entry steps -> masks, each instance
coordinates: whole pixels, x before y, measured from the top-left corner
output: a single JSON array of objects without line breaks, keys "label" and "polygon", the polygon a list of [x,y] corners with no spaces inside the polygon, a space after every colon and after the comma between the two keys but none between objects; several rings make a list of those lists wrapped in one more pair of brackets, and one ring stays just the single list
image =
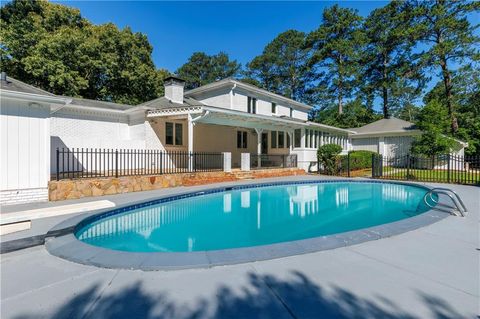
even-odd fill
[{"label": "entry steps", "polygon": [[[424,200],[425,204],[430,208],[445,212],[454,215],[463,217],[467,214],[467,210],[465,205],[459,195],[454,191],[450,189],[446,188],[441,188],[437,187],[432,189],[424,195]],[[440,203],[438,199],[440,194],[445,195],[449,197],[454,206],[452,206],[442,203]],[[436,198],[432,195],[437,195],[437,200]]]}]

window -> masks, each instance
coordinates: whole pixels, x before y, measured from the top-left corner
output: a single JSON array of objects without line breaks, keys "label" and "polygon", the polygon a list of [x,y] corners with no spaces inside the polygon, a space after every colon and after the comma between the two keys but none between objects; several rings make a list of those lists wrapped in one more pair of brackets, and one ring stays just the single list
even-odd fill
[{"label": "window", "polygon": [[237,131],[237,148],[241,148],[246,149],[247,147],[247,132],[245,131]]},{"label": "window", "polygon": [[313,147],[314,131],[312,130],[310,130],[310,134],[309,145],[310,148],[314,148]]},{"label": "window", "polygon": [[271,148],[277,148],[277,131],[271,131]]},{"label": "window", "polygon": [[165,125],[165,143],[168,145],[183,145],[183,125],[180,123],[176,123],[166,122]]},{"label": "window", "polygon": [[318,133],[320,132],[316,131],[315,130],[314,144],[314,148],[317,149],[318,147],[318,136],[319,134]]},{"label": "window", "polygon": [[183,125],[180,123],[175,123],[175,145],[183,145]]},{"label": "window", "polygon": [[296,129],[294,132],[294,147],[301,147],[301,129]]},{"label": "window", "polygon": [[271,106],[271,112],[272,114],[276,114],[276,105],[277,107],[276,103],[273,103],[272,101]]},{"label": "window", "polygon": [[169,145],[173,145],[173,139],[174,141],[173,135],[174,137],[173,127],[173,123],[167,122],[166,123],[166,131],[165,135],[166,137],[166,144]]},{"label": "window", "polygon": [[284,133],[285,132],[282,131],[278,132],[278,147],[280,148],[284,148],[285,144],[284,141],[285,143]]},{"label": "window", "polygon": [[248,97],[247,104],[247,112],[249,113],[256,114],[256,105],[257,100],[256,98]]},{"label": "window", "polygon": [[310,134],[310,130],[306,129],[305,130],[305,148],[308,148],[309,146]]},{"label": "window", "polygon": [[290,138],[290,134],[287,133],[286,135],[287,137],[287,143],[286,147],[289,148],[290,148],[291,143]]},{"label": "window", "polygon": [[290,110],[290,112],[289,116],[292,117],[293,117],[293,108],[290,108],[289,112]]}]

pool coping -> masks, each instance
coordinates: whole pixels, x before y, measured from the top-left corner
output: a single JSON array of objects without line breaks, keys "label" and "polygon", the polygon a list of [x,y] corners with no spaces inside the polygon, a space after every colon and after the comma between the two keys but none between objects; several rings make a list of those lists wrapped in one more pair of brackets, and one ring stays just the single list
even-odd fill
[{"label": "pool coping", "polygon": [[74,234],[76,230],[93,221],[133,209],[186,198],[231,190],[246,189],[284,185],[298,185],[305,184],[349,182],[354,183],[378,183],[399,184],[431,189],[429,186],[406,182],[365,180],[334,179],[329,180],[284,181],[217,187],[199,191],[184,192],[174,195],[165,195],[152,200],[134,202],[114,208],[108,208],[89,213],[85,213],[68,219],[56,225],[46,234],[45,247],[50,254],[77,263],[105,268],[122,269],[134,269],[147,271],[160,270],[172,270],[196,268],[205,268],[273,259],[327,250],[354,245],[368,241],[381,239],[411,231],[429,225],[451,215],[435,210],[429,210],[421,214],[394,222],[342,233],[299,240],[256,246],[216,250],[192,252],[130,252],[113,250],[87,244],[77,239]]}]

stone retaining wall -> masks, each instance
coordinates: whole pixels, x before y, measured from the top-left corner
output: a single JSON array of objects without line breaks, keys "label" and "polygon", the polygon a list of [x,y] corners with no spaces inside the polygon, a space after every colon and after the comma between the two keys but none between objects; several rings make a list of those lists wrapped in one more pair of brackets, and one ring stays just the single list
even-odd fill
[{"label": "stone retaining wall", "polygon": [[289,169],[254,170],[249,172],[235,171],[230,173],[224,172],[209,172],[142,176],[133,176],[114,178],[102,178],[74,179],[55,181],[49,181],[49,201],[55,201],[116,194],[141,191],[152,190],[170,187],[199,185],[222,182],[233,181],[248,178],[260,178],[299,175],[305,175],[305,170],[294,168]]}]

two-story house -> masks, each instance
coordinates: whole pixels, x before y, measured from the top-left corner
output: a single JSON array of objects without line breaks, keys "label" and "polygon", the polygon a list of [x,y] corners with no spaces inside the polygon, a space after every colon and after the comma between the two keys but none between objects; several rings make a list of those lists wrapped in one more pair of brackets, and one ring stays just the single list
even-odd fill
[{"label": "two-story house", "polygon": [[[412,137],[421,133],[412,124],[396,119],[386,119],[358,128],[347,130],[308,121],[310,106],[233,79],[225,79],[185,92],[183,80],[173,77],[165,78],[165,96],[136,106],[55,95],[7,76],[2,72],[0,83],[1,124],[0,191],[1,203],[17,203],[48,199],[48,181],[58,168],[79,165],[88,170],[94,170],[97,162],[109,162],[111,158],[94,159],[92,155],[107,149],[165,150],[170,153],[180,151],[184,154],[199,152],[229,153],[231,157],[231,167],[238,168],[241,164],[241,154],[249,153],[252,168],[280,166],[276,161],[294,158],[297,166],[308,171],[316,171],[316,153],[319,146],[333,143],[342,146],[343,152],[363,149],[376,151],[381,154],[390,155],[409,150]],[[86,150],[90,158],[75,159],[75,154],[57,163],[56,149]],[[192,156],[186,155],[171,161],[173,165],[191,168]],[[156,164],[142,158],[142,162],[134,162],[133,169],[151,167]],[[462,154],[466,143],[459,142],[458,153]]]}]

